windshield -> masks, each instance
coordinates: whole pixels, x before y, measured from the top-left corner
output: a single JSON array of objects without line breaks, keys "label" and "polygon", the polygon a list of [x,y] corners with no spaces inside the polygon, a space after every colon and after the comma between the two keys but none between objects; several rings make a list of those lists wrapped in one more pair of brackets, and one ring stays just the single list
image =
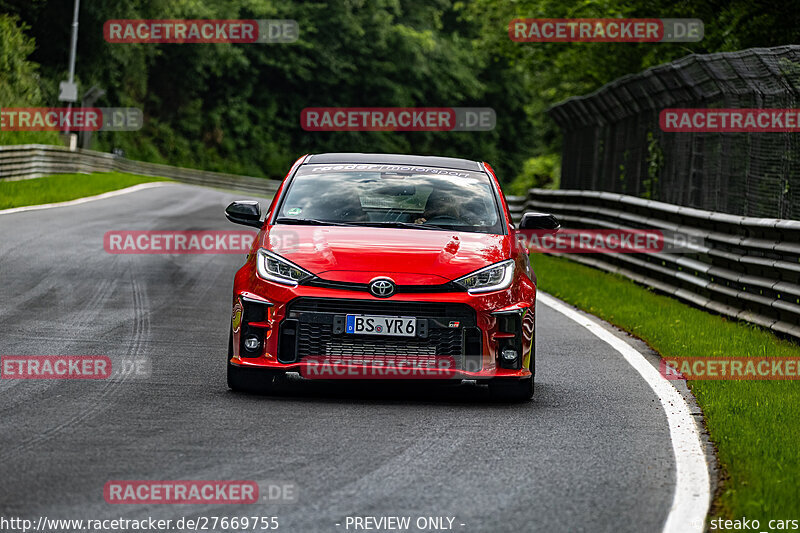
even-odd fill
[{"label": "windshield", "polygon": [[[489,177],[483,173],[422,167],[398,167],[390,165],[347,165],[348,167],[377,169],[364,171],[337,170],[340,166],[308,165],[300,168],[290,185],[274,221],[277,224],[336,224],[372,227],[407,227],[416,229],[445,230],[503,234],[500,214]],[[412,169],[406,172],[392,169]]]}]

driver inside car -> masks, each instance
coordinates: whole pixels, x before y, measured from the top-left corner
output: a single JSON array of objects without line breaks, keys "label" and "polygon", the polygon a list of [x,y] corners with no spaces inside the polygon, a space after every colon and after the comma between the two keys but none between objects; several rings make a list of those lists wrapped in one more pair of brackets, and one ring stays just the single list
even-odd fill
[{"label": "driver inside car", "polygon": [[414,220],[414,224],[423,224],[436,218],[445,219],[441,222],[448,222],[461,221],[462,218],[457,199],[441,190],[433,190],[426,202],[425,209],[421,216]]}]

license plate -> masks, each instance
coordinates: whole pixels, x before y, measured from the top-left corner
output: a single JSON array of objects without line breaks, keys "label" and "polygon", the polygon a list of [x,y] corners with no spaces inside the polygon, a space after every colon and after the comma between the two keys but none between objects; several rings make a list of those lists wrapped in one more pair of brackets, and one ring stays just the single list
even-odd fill
[{"label": "license plate", "polygon": [[416,317],[410,317],[375,316],[371,315],[347,315],[345,332],[351,334],[379,335],[416,337]]}]

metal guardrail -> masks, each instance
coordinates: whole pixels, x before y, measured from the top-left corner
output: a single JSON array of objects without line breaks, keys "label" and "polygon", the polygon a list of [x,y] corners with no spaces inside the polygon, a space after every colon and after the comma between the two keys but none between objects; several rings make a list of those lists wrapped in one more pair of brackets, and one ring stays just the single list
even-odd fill
[{"label": "metal guardrail", "polygon": [[198,170],[130,160],[107,153],[87,150],[71,151],[63,146],[35,145],[20,145],[0,146],[0,180],[13,180],[33,178],[63,173],[121,172],[158,177],[164,177],[191,184],[235,190],[250,194],[272,196],[280,185],[277,180]]},{"label": "metal guardrail", "polygon": [[556,215],[565,228],[622,229],[648,229],[674,231],[703,238],[705,245],[692,253],[677,254],[663,253],[638,254],[616,253],[562,254],[577,262],[618,274],[699,307],[764,327],[780,333],[800,338],[800,221],[747,217],[707,211],[613,193],[594,191],[531,189],[527,197],[517,196],[506,197],[515,220],[525,211],[549,212]]}]

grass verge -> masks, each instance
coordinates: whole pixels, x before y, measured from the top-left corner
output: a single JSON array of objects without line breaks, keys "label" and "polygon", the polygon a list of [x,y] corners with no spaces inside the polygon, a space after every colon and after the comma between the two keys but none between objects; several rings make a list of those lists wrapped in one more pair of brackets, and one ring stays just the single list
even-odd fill
[{"label": "grass verge", "polygon": [[152,177],[114,172],[108,173],[76,174],[65,174],[14,181],[0,181],[0,209],[60,202],[99,194],[132,186],[137,184],[158,181],[166,181],[166,178]]},{"label": "grass verge", "polygon": [[[712,517],[758,519],[764,531],[770,519],[800,519],[800,381],[711,381],[693,380],[689,385],[703,411],[710,436],[718,450],[718,458],[723,471],[723,481],[712,508]],[[561,258],[532,253],[531,259],[539,280],[539,288],[611,323],[642,339],[666,358],[707,356],[800,357],[800,347],[757,327],[705,312],[649,290],[618,275],[610,274]]]}]

